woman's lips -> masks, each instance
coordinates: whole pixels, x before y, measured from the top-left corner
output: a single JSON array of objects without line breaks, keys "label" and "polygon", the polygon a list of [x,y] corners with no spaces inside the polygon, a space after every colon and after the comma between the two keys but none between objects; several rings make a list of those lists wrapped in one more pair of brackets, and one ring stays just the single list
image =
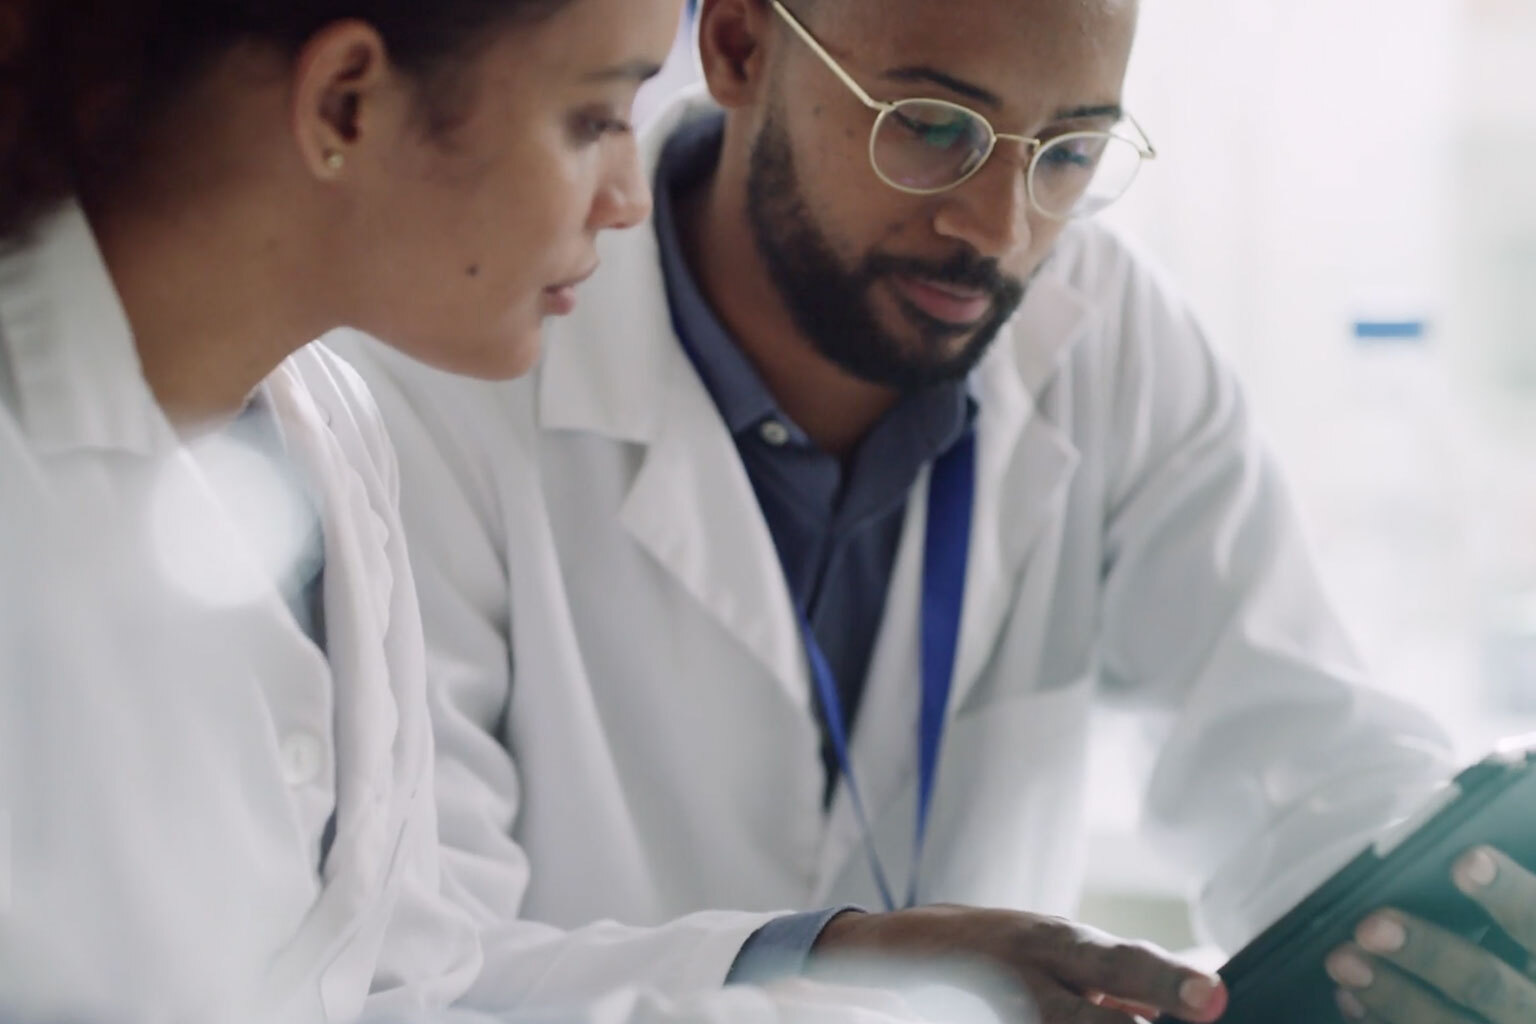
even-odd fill
[{"label": "woman's lips", "polygon": [[556,316],[564,316],[573,312],[577,304],[577,287],[594,275],[598,267],[594,264],[591,268],[579,275],[565,282],[547,287],[542,293],[541,302],[545,315]]},{"label": "woman's lips", "polygon": [[552,316],[563,316],[568,315],[575,310],[577,303],[577,293],[575,284],[548,287],[543,291],[541,304],[545,315]]},{"label": "woman's lips", "polygon": [[993,302],[990,292],[944,284],[915,277],[904,276],[894,278],[894,284],[907,301],[934,319],[957,326],[970,326],[979,323],[991,309]]}]

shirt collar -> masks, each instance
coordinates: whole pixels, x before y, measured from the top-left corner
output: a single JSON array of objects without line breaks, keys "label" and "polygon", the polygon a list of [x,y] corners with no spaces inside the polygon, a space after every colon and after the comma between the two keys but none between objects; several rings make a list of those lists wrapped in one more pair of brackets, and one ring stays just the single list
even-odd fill
[{"label": "shirt collar", "polygon": [[9,357],[19,420],[39,451],[48,455],[90,449],[120,450],[148,456],[175,446],[175,436],[144,379],[129,323],[83,210],[73,200],[40,222],[29,241],[0,256],[0,342]]}]

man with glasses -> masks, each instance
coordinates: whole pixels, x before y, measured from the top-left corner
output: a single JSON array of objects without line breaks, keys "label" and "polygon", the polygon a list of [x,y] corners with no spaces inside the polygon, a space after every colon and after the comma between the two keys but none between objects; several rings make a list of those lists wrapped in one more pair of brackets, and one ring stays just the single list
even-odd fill
[{"label": "man with glasses", "polygon": [[820,970],[845,952],[991,965],[1028,990],[1048,1020],[1122,1021],[1125,1006],[1208,1021],[1221,1012],[1220,987],[1157,952],[1066,924],[1084,874],[1083,793],[1090,710],[1109,702],[1143,714],[1152,756],[1145,829],[1200,888],[1199,915],[1210,937],[1230,948],[1247,939],[1446,772],[1444,738],[1429,721],[1361,685],[1363,673],[1317,583],[1277,472],[1256,436],[1237,385],[1177,298],[1118,237],[1089,218],[1122,195],[1156,151],[1120,95],[1137,17],[1133,0],[703,0],[698,17],[702,69],[711,95],[681,99],[645,142],[657,194],[653,224],[610,242],[574,316],[554,325],[539,373],[513,385],[466,384],[351,341],[401,446],[405,510],[433,657],[440,793],[450,884],[489,923],[519,914],[551,925],[562,968],[602,978],[689,956],[733,981]]}]

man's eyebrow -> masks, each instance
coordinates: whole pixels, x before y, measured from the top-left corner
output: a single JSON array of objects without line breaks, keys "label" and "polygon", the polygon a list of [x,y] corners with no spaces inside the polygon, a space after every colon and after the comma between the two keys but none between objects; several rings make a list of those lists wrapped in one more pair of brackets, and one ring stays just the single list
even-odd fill
[{"label": "man's eyebrow", "polygon": [[1125,116],[1123,107],[1117,103],[1083,106],[1061,110],[1055,113],[1052,120],[1056,122],[1064,121],[1109,119],[1115,121],[1120,121]]},{"label": "man's eyebrow", "polygon": [[601,83],[605,82],[629,80],[643,82],[656,76],[661,70],[661,66],[655,62],[643,59],[637,59],[591,72],[582,77],[584,81]]},{"label": "man's eyebrow", "polygon": [[997,95],[980,86],[960,79],[928,66],[917,65],[894,68],[886,71],[880,77],[893,82],[924,83],[936,84],[952,92],[974,100],[995,110],[1002,107],[1002,102]]},{"label": "man's eyebrow", "polygon": [[[1004,103],[996,94],[981,86],[958,78],[928,66],[914,65],[886,70],[881,77],[894,82],[934,84],[984,105],[993,110],[1001,109]],[[1119,103],[1110,103],[1066,108],[1058,111],[1051,117],[1052,122],[1106,119],[1118,121],[1125,115]]]}]

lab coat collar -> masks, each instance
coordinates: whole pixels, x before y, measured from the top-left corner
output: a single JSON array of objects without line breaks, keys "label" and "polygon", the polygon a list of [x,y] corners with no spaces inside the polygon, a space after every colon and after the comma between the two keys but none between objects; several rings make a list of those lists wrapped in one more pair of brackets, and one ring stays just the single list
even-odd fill
[{"label": "lab coat collar", "polygon": [[72,200],[38,224],[31,241],[0,255],[0,335],[9,353],[18,401],[18,418],[36,450],[45,455],[61,455],[84,450],[116,450],[144,456],[163,454],[176,448],[176,436],[145,382],[129,323],[82,208]]}]

